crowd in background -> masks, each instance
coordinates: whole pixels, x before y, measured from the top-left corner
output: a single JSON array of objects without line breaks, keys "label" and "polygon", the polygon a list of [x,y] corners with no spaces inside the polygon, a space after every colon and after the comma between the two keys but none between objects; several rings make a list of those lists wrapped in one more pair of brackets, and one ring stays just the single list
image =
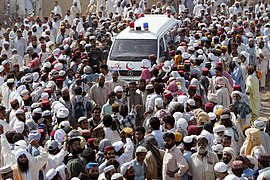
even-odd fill
[{"label": "crowd in background", "polygon": [[[80,0],[74,0],[70,9],[62,11],[61,7],[56,0],[50,15],[44,16],[42,9],[42,0],[9,0],[9,10],[15,25],[9,28],[0,27],[0,132],[1,136],[0,151],[0,173],[2,179],[31,180],[89,179],[94,180],[131,180],[156,179],[171,180],[182,179],[205,180],[270,179],[270,123],[260,118],[261,101],[260,90],[266,89],[267,74],[269,70],[270,7],[267,2],[229,1],[219,0],[215,1],[193,0],[178,1],[168,0],[159,1],[152,5],[146,0],[137,1],[125,0],[90,0],[86,13],[82,11]],[[166,40],[167,46],[165,60],[157,65],[157,54],[149,54],[149,58],[141,60],[142,72],[138,81],[125,81],[118,70],[106,64],[108,54],[115,37],[132,22],[149,14],[163,14],[178,21],[178,28]]]}]

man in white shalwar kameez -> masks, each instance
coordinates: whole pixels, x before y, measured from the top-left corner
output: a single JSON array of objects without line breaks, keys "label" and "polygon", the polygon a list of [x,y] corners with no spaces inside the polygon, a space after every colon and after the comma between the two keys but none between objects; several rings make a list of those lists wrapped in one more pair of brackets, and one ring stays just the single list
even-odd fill
[{"label": "man in white shalwar kameez", "polygon": [[61,7],[58,5],[58,1],[55,1],[54,9],[53,10],[54,14],[60,14],[58,15],[62,16],[62,12]]},{"label": "man in white shalwar kameez", "polygon": [[42,6],[43,8],[42,0],[35,0],[33,1],[34,5],[35,15],[41,18],[43,18],[43,10]]},{"label": "man in white shalwar kameez", "polygon": [[260,41],[256,52],[257,52],[257,57],[259,58],[259,62],[258,69],[262,74],[262,78],[260,80],[260,87],[263,88],[265,87],[266,82],[266,78],[268,65],[268,61],[270,56],[269,55],[269,50],[264,46],[264,42],[262,41]]},{"label": "man in white shalwar kameez", "polygon": [[26,14],[26,10],[25,12],[26,6],[26,0],[21,0],[17,1],[17,6],[18,10],[17,13],[19,17],[25,18]]},{"label": "man in white shalwar kameez", "polygon": [[32,2],[32,0],[26,0],[26,15],[28,16],[32,14],[34,10]]}]

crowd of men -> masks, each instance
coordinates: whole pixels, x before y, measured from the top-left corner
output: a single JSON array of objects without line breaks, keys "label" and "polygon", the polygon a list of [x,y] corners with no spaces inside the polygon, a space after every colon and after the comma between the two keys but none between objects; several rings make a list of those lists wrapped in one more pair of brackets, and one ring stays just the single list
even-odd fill
[{"label": "crowd of men", "polygon": [[[270,32],[270,7],[267,2],[261,1],[254,3],[243,1],[181,1],[162,0],[150,6],[147,0],[136,1],[122,0],[90,0],[86,14],[82,12],[81,1],[74,0],[71,8],[64,15],[57,1],[49,16],[43,16],[35,4],[36,11],[26,9],[24,2],[38,3],[42,1],[18,0],[13,16],[16,22],[11,28],[0,28],[0,103],[0,132],[1,136],[0,151],[0,173],[2,179],[29,180],[89,179],[94,180],[137,180],[150,179],[177,180],[181,179],[206,180],[270,179],[270,123],[260,119],[261,100],[260,91],[266,88],[266,79],[270,64],[270,46],[269,42]],[[179,27],[175,36],[167,39],[167,52],[165,60],[161,64],[156,64],[156,54],[149,54],[149,59],[142,59],[142,72],[139,81],[125,81],[118,71],[106,65],[106,59],[114,38],[133,21],[144,16],[144,14],[163,14],[178,21]]]}]

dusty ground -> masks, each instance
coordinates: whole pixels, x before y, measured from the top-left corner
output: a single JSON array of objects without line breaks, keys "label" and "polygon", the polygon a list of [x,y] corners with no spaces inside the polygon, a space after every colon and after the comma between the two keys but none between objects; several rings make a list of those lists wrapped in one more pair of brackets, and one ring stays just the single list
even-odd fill
[{"label": "dusty ground", "polygon": [[267,78],[266,88],[264,88],[261,92],[260,90],[261,94],[261,99],[262,107],[260,113],[260,117],[261,115],[262,119],[269,119],[270,117],[270,73],[269,75],[268,73]]}]

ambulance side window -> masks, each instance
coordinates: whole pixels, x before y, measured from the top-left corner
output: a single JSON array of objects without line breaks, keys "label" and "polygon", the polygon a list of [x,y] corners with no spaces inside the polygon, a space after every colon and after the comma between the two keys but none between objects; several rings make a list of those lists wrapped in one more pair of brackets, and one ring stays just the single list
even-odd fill
[{"label": "ambulance side window", "polygon": [[165,55],[165,51],[166,53],[164,42],[163,37],[162,37],[159,42],[159,51],[160,57],[164,57]]}]

